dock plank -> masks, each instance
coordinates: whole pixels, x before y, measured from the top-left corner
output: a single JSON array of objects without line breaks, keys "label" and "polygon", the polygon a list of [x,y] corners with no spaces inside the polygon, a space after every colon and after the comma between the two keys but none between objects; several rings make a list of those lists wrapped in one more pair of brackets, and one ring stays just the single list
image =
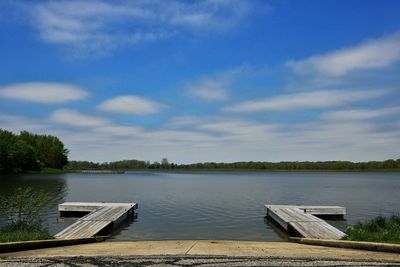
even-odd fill
[{"label": "dock plank", "polygon": [[100,221],[104,220],[105,221],[115,221],[124,214],[130,210],[124,207],[103,207],[101,208],[88,214],[80,219],[80,220],[91,221],[91,220]]},{"label": "dock plank", "polygon": [[91,212],[84,216],[71,225],[54,236],[58,239],[87,238],[94,236],[107,227],[111,227],[129,216],[137,207],[137,203],[112,203],[90,202],[67,202],[59,205],[60,212],[66,211],[71,212]]},{"label": "dock plank", "polygon": [[288,231],[293,230],[303,237],[322,239],[342,239],[346,234],[329,224],[325,221],[313,215],[313,211],[320,215],[343,215],[345,212],[345,208],[336,206],[332,207],[332,214],[329,213],[330,207],[328,206],[323,206],[285,205],[265,205],[267,212],[267,216],[271,217],[276,222],[283,228]]},{"label": "dock plank", "polygon": [[304,205],[265,205],[266,210],[270,209],[285,208],[297,208],[302,210],[307,213],[318,216],[319,215],[346,215],[346,209],[345,207],[337,206],[324,206]]},{"label": "dock plank", "polygon": [[296,231],[304,237],[306,238],[329,239],[339,239],[344,238],[345,234],[324,221],[319,221],[321,222],[292,222],[291,225]]},{"label": "dock plank", "polygon": [[116,203],[96,202],[64,202],[66,203],[59,204],[58,207],[59,211],[63,211],[82,212],[91,212],[101,207],[132,207],[135,211],[138,207],[137,203]]},{"label": "dock plank", "polygon": [[281,208],[277,210],[277,213],[282,217],[284,217],[285,221],[290,222],[300,222],[304,221],[306,222],[317,221],[321,221],[322,220],[308,213],[305,213],[300,210],[301,209],[293,208]]},{"label": "dock plank", "polygon": [[79,220],[55,236],[58,239],[64,239],[83,238],[87,238],[95,236],[98,233],[103,229],[108,226],[111,222],[107,221],[81,221]]}]

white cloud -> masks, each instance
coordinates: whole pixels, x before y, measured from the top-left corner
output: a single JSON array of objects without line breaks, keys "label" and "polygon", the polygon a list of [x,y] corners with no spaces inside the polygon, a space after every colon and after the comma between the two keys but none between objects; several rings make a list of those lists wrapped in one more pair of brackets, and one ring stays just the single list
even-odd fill
[{"label": "white cloud", "polygon": [[89,129],[93,132],[113,136],[130,136],[139,135],[143,132],[141,128],[133,125],[128,125],[118,124],[109,119],[104,117],[88,115],[73,109],[58,109],[51,114],[50,119],[54,122],[60,125],[66,125],[76,127],[81,127]]},{"label": "white cloud", "polygon": [[88,51],[108,49],[123,44],[130,44],[153,41],[170,37],[180,31],[186,31],[190,32],[224,30],[229,29],[249,13],[251,9],[251,1],[215,0],[202,0],[193,2],[172,0],[168,1],[158,0],[136,1],[113,1],[91,0],[85,1],[69,0],[38,2],[31,11],[32,21],[33,26],[39,30],[41,38],[46,42],[58,44],[81,49]]},{"label": "white cloud", "polygon": [[87,115],[75,110],[69,109],[57,109],[51,116],[51,120],[58,123],[65,125],[75,126],[82,127],[103,127],[108,125],[112,122],[106,118],[100,117]]},{"label": "white cloud", "polygon": [[174,128],[181,127],[181,126],[194,125],[200,122],[203,122],[203,117],[188,115],[182,115],[184,116],[179,116],[170,118],[168,122],[167,121],[167,126]]},{"label": "white cloud", "polygon": [[229,138],[236,138],[240,137],[243,141],[247,138],[249,138],[248,142],[251,142],[252,138],[258,136],[266,139],[269,135],[277,130],[277,125],[259,123],[251,121],[235,120],[229,119],[231,120],[209,122],[199,125],[198,128],[227,134],[226,138],[230,136]]},{"label": "white cloud", "polygon": [[341,90],[332,90],[297,93],[277,96],[259,100],[247,101],[228,107],[223,108],[224,111],[235,112],[246,112],[269,111],[296,110],[294,109],[311,109],[333,107],[346,105],[350,103],[373,98],[388,94],[388,90],[381,89],[377,90],[370,90],[366,91],[356,90],[349,91]]},{"label": "white cloud", "polygon": [[137,96],[129,95],[119,96],[107,100],[98,105],[97,109],[104,111],[110,112],[125,113],[135,114],[139,115],[143,115],[155,113],[159,112],[163,107],[164,105],[160,103],[150,100],[146,98]]},{"label": "white cloud", "polygon": [[400,113],[400,107],[390,107],[390,108],[368,109],[356,109],[336,111],[326,113],[322,114],[321,118],[328,120],[360,120],[369,119],[391,115],[398,114]]},{"label": "white cloud", "polygon": [[303,75],[320,75],[332,77],[337,77],[345,75],[353,71],[382,68],[390,65],[396,62],[400,61],[400,32],[395,32],[397,33],[373,40],[368,41],[355,46],[335,51],[320,55],[315,55],[303,60],[288,62],[288,65],[297,73]]},{"label": "white cloud", "polygon": [[109,134],[113,136],[136,136],[142,134],[143,130],[139,127],[134,126],[130,125],[125,125],[109,124],[111,125],[100,126],[102,127],[97,127],[92,130],[95,132]]},{"label": "white cloud", "polygon": [[63,103],[76,100],[81,100],[87,97],[88,93],[78,87],[72,85],[59,83],[33,82],[28,83],[21,83],[11,84],[4,86],[0,87],[0,97],[24,101],[28,101],[42,103]]},{"label": "white cloud", "polygon": [[241,66],[241,67],[230,69],[210,75],[205,76],[195,80],[191,81],[186,84],[184,89],[187,94],[195,98],[199,98],[203,100],[210,101],[221,101],[227,99],[229,90],[232,85],[239,77],[255,71],[246,66]]},{"label": "white cloud", "polygon": [[17,133],[24,130],[32,131],[38,133],[45,133],[45,130],[47,130],[52,127],[50,127],[46,120],[37,119],[29,117],[18,115],[5,114],[0,113],[0,129],[4,129]]},{"label": "white cloud", "polygon": [[209,79],[203,79],[199,81],[198,81],[194,84],[190,84],[186,86],[186,92],[192,96],[198,98],[209,101],[220,100],[225,100],[227,97],[226,81],[221,81]]},{"label": "white cloud", "polygon": [[300,160],[380,160],[390,158],[398,158],[400,131],[400,122],[395,119],[385,122],[361,120],[343,121],[330,121],[322,119],[312,121],[287,124],[280,123],[272,124],[254,120],[241,119],[230,117],[219,118],[203,117],[197,117],[197,123],[186,125],[179,129],[169,130],[164,124],[157,129],[148,130],[134,125],[123,125],[105,118],[96,116],[90,116],[74,110],[57,110],[50,120],[4,114],[0,114],[0,127],[18,132],[23,129],[29,130],[34,132],[57,135],[71,152],[70,159],[101,161],[107,161],[125,159],[159,160],[164,156],[175,162],[222,161],[226,162],[247,160],[260,161]]}]

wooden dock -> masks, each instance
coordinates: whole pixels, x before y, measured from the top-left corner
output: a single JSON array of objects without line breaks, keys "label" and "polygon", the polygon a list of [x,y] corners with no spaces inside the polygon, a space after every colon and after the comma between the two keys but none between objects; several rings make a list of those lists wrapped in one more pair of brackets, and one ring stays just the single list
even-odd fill
[{"label": "wooden dock", "polygon": [[344,207],[334,206],[316,206],[294,205],[265,205],[267,216],[272,219],[284,229],[290,233],[293,232],[301,237],[321,239],[332,239],[336,240],[341,239],[347,235],[316,216],[337,216],[342,217],[346,214],[346,210]]},{"label": "wooden dock", "polygon": [[138,207],[137,203],[114,203],[92,202],[67,202],[59,205],[60,217],[64,214],[78,213],[80,214],[85,213],[87,214],[76,221],[76,222],[55,235],[55,238],[60,239],[87,238],[92,237],[98,234],[102,231],[109,229],[127,219],[134,211]]}]

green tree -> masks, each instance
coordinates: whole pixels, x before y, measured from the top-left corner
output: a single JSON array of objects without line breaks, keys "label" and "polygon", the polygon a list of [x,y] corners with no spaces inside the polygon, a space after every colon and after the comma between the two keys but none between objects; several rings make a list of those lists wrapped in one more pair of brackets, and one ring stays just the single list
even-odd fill
[{"label": "green tree", "polygon": [[33,147],[22,140],[17,140],[11,147],[9,151],[9,154],[10,164],[12,164],[14,170],[39,170],[40,166],[36,156],[36,154]]},{"label": "green tree", "polygon": [[163,168],[168,169],[170,166],[170,164],[167,158],[163,158],[161,162],[162,169]]},{"label": "green tree", "polygon": [[10,157],[9,152],[11,149],[16,140],[16,136],[11,132],[4,130],[0,129],[0,172],[8,172],[12,170],[14,165]]},{"label": "green tree", "polygon": [[56,168],[61,168],[67,164],[68,160],[67,156],[68,152],[64,145],[57,137],[49,135],[39,135],[30,133],[26,131],[22,131],[19,136],[8,131],[0,129],[0,172],[14,172],[30,170],[39,170],[43,167]]}]

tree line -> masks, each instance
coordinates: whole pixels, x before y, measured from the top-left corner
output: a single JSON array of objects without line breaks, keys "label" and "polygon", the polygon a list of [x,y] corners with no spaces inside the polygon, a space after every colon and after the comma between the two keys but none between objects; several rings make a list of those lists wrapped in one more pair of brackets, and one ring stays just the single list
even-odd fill
[{"label": "tree line", "polygon": [[39,171],[43,168],[53,168],[62,169],[68,162],[68,151],[64,146],[64,145],[57,137],[50,135],[45,135],[33,134],[27,131],[23,131],[18,135],[6,130],[0,129],[0,173],[31,171]]},{"label": "tree line", "polygon": [[252,161],[244,162],[222,163],[211,162],[188,164],[181,164],[169,163],[167,159],[164,159],[160,162],[154,162],[135,160],[125,160],[112,162],[98,163],[87,161],[70,161],[66,167],[67,169],[74,170],[151,170],[155,169],[180,170],[301,170],[384,170],[400,169],[400,159],[396,160],[392,159],[381,161],[355,162],[345,161],[316,161],[318,162],[304,161],[258,162]]},{"label": "tree line", "polygon": [[210,162],[187,164],[182,164],[170,163],[165,157],[159,162],[152,162],[132,159],[111,162],[97,163],[89,161],[68,161],[68,151],[57,137],[50,135],[41,135],[23,131],[18,135],[6,130],[0,129],[0,173],[28,171],[38,171],[44,168],[51,168],[71,170],[154,170],[158,169],[165,170],[391,170],[400,169],[400,159],[390,159],[382,161],[355,162],[345,161],[285,161],[277,162],[255,161],[248,161],[228,163],[214,162]]}]

